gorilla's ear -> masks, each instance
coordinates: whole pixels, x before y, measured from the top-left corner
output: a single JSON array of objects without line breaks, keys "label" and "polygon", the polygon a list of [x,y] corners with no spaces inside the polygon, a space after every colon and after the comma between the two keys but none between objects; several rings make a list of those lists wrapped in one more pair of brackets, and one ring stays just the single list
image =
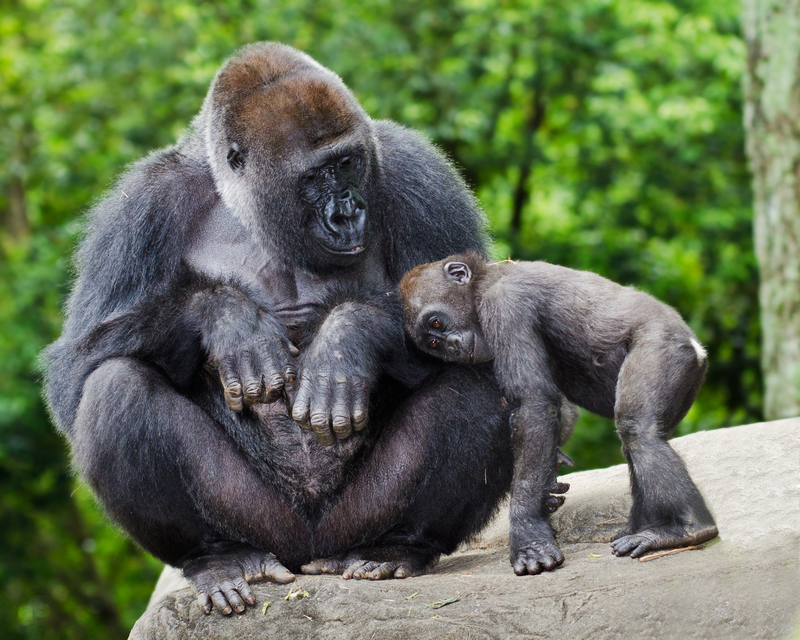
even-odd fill
[{"label": "gorilla's ear", "polygon": [[462,262],[449,262],[444,265],[445,276],[448,280],[459,285],[465,285],[469,283],[472,276],[472,272],[469,266]]},{"label": "gorilla's ear", "polygon": [[229,166],[234,172],[239,173],[244,168],[245,162],[244,156],[236,142],[232,142],[227,155],[227,162]]}]

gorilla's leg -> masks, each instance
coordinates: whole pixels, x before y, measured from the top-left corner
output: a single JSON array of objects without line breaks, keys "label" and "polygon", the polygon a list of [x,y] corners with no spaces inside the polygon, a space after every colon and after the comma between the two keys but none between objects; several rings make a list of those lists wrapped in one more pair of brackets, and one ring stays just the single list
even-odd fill
[{"label": "gorilla's leg", "polygon": [[701,385],[707,363],[701,348],[686,340],[675,338],[665,347],[661,336],[648,339],[646,335],[638,341],[623,363],[618,380],[615,419],[629,468],[633,502],[628,525],[613,538],[612,549],[616,555],[630,555],[636,559],[651,550],[698,544],[715,537],[718,532],[713,519],[698,489],[690,477],[683,462],[666,440],[691,406]]},{"label": "gorilla's leg", "polygon": [[315,561],[303,567],[304,573],[338,573],[347,577],[379,579],[414,575],[433,565],[441,554],[454,552],[456,546],[478,532],[491,516],[500,500],[509,490],[513,469],[507,409],[495,381],[483,371],[459,367],[443,373],[414,394],[381,430],[379,438],[356,479],[347,487],[338,501],[324,516],[316,531],[323,554],[350,548],[349,552]]},{"label": "gorilla's leg", "polygon": [[[267,551],[302,546],[309,538],[307,525],[280,498],[276,492],[257,477],[229,441],[222,429],[194,404],[173,390],[157,371],[137,361],[121,358],[107,361],[87,379],[76,421],[70,435],[75,464],[100,498],[110,515],[148,551],[171,565],[181,566],[197,591],[202,607],[210,612],[212,599],[224,613],[244,610],[243,601],[255,602],[245,581],[264,579],[286,582],[295,578]],[[223,541],[246,540],[255,546]]]}]

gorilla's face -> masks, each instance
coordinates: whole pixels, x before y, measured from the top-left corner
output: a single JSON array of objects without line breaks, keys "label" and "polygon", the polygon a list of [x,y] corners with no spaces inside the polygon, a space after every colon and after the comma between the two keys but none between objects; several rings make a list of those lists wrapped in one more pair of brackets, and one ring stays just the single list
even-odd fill
[{"label": "gorilla's face", "polygon": [[370,119],[336,75],[294,53],[283,68],[280,57],[271,56],[267,67],[264,61],[252,60],[222,69],[206,105],[207,128],[206,143],[217,186],[224,202],[251,231],[260,235],[264,242],[296,262],[317,270],[358,264],[370,245],[369,202],[375,179],[377,153]]},{"label": "gorilla's face", "polygon": [[310,236],[317,243],[319,251],[327,255],[329,260],[338,264],[345,264],[365,250],[368,236],[368,226],[367,205],[360,192],[361,184],[364,174],[365,159],[363,153],[353,150],[349,152],[339,151],[328,161],[305,172],[300,181],[300,197],[307,211],[306,219]]},{"label": "gorilla's face", "polygon": [[483,335],[475,307],[473,275],[472,268],[464,259],[479,265],[479,256],[465,255],[417,266],[404,276],[399,286],[399,294],[404,310],[406,331],[419,349],[424,352],[446,361],[467,364],[473,364],[490,361],[494,358],[492,348]]}]

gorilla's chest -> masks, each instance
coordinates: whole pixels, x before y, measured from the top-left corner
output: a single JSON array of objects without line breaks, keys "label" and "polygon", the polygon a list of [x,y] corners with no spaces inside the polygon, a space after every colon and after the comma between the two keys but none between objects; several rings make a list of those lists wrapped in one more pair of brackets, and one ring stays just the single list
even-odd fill
[{"label": "gorilla's chest", "polygon": [[311,272],[292,264],[283,257],[274,254],[262,244],[256,241],[244,227],[222,207],[217,207],[193,231],[187,258],[188,264],[193,271],[221,282],[239,284],[262,307],[272,309],[287,328],[293,341],[299,343],[309,319],[316,316],[332,292],[343,287],[366,285],[379,286],[388,283],[386,268],[378,251],[368,251],[354,268],[321,272]]}]

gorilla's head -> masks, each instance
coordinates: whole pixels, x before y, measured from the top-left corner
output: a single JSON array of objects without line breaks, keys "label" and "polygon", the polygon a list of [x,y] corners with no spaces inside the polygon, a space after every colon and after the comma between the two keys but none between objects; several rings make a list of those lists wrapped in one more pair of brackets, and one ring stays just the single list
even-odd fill
[{"label": "gorilla's head", "polygon": [[370,119],[339,77],[302,53],[282,44],[260,43],[244,47],[220,69],[205,101],[199,122],[204,129],[206,147],[217,188],[224,202],[252,233],[256,233],[277,252],[314,269],[346,266],[358,262],[370,243],[370,217],[374,215],[367,207],[378,170],[378,156]]},{"label": "gorilla's head", "polygon": [[471,364],[489,361],[494,358],[491,346],[484,336],[476,309],[476,293],[486,269],[485,259],[474,251],[461,255],[454,255],[440,261],[417,266],[404,275],[399,286],[399,292],[404,311],[406,332],[421,351],[447,361]]}]

